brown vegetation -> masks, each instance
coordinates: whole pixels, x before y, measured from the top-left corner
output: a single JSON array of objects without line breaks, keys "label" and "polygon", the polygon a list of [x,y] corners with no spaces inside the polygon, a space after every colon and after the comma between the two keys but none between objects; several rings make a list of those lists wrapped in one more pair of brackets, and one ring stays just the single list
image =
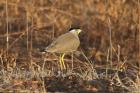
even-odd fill
[{"label": "brown vegetation", "polygon": [[[139,39],[140,33],[139,31],[140,27],[140,18],[139,20],[140,12],[140,0],[0,0],[0,92],[35,92],[35,91],[40,93],[44,92],[87,92],[91,93],[95,92],[104,93],[125,93],[129,92],[134,93],[140,93],[140,51],[139,47],[140,43]],[[67,32],[70,27],[80,27],[83,31],[80,35],[81,44],[78,50],[74,54],[72,58],[71,54],[66,55],[65,61],[67,65],[67,71],[59,71],[60,67],[59,68],[58,60],[59,54],[49,54],[51,53],[42,54],[40,50],[48,45],[56,38],[60,35]]]}]

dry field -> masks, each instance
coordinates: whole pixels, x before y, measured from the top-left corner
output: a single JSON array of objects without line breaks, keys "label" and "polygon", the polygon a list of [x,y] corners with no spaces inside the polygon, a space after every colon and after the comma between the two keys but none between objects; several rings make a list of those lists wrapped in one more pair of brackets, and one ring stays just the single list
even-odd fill
[{"label": "dry field", "polygon": [[[0,0],[0,93],[58,93],[58,92],[65,93],[140,93],[140,40],[140,0]],[[73,53],[66,54],[64,61],[68,69],[64,71],[60,70],[59,61],[59,54],[53,53],[46,53],[44,54],[39,51],[47,46],[60,35],[66,33],[72,27],[80,27],[82,31],[79,36],[81,43],[79,49]]]}]

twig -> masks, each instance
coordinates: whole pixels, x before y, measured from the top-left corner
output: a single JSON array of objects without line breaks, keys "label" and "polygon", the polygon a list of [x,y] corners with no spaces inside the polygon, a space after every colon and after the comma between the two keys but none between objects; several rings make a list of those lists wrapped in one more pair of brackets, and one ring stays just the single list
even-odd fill
[{"label": "twig", "polygon": [[9,25],[8,20],[9,20],[8,13],[8,4],[7,0],[5,0],[6,6],[6,11],[5,9],[6,13],[6,25],[7,23],[6,28],[6,42],[7,54],[8,55],[9,42],[9,28],[8,30]]}]

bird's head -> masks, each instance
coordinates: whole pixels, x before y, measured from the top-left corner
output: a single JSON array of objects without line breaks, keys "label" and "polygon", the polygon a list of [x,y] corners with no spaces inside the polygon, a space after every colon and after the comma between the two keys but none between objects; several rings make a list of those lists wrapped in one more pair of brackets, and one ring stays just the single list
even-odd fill
[{"label": "bird's head", "polygon": [[75,28],[73,29],[68,30],[70,31],[70,32],[78,35],[82,30],[79,28]]}]

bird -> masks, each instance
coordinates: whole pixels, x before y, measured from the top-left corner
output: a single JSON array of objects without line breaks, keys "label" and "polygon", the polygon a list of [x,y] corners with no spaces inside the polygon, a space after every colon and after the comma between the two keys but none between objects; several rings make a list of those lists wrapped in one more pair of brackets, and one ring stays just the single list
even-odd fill
[{"label": "bird", "polygon": [[79,34],[82,30],[79,28],[72,28],[69,30],[70,31],[66,33],[61,35],[53,41],[52,42],[52,43],[45,48],[44,51],[50,53],[48,52],[53,53],[59,53],[60,55],[59,59],[60,65],[60,69],[62,70],[66,69],[65,63],[64,62],[64,58],[65,54],[76,51],[78,48],[80,44],[79,36],[78,36]]}]

